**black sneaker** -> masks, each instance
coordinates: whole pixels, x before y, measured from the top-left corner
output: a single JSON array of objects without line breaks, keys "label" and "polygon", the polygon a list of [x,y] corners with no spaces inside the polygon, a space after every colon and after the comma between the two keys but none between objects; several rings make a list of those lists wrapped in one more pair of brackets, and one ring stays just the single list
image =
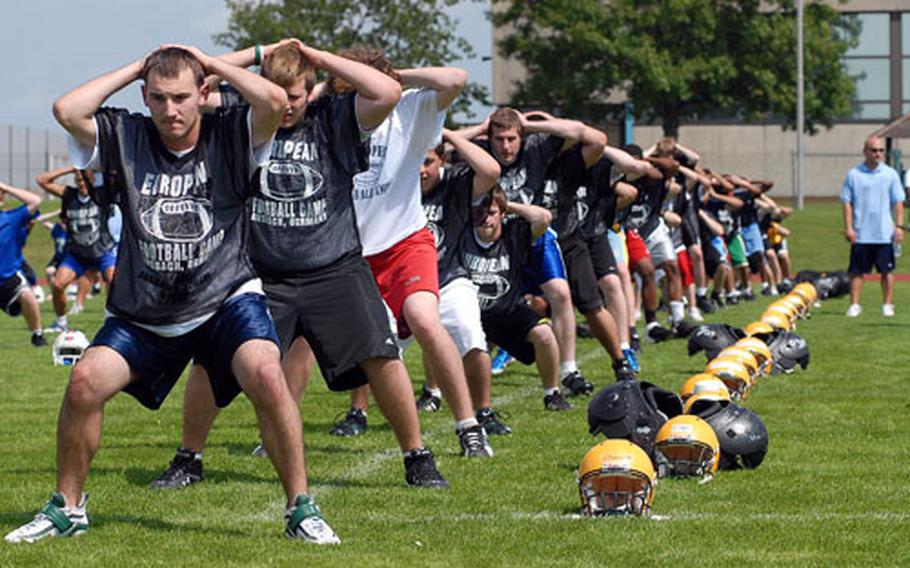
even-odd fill
[{"label": "black sneaker", "polygon": [[544,401],[545,409],[549,411],[566,411],[572,408],[571,404],[567,401],[565,399],[560,391],[557,391],[552,394],[544,396]]},{"label": "black sneaker", "polygon": [[583,376],[580,371],[576,370],[565,375],[562,379],[562,384],[569,396],[587,395],[593,392],[595,386]]},{"label": "black sneaker", "polygon": [[630,348],[637,353],[641,353],[643,349],[642,348],[641,337],[637,331],[633,326],[630,330]]},{"label": "black sneaker", "polygon": [[194,452],[181,447],[177,451],[174,457],[165,471],[149,485],[153,489],[181,489],[195,483],[200,482],[204,479],[203,473],[202,458],[197,459]]},{"label": "black sneaker", "polygon": [[42,333],[35,333],[31,335],[31,344],[36,347],[48,346],[48,342]]},{"label": "black sneaker", "polygon": [[512,434],[511,428],[502,422],[500,413],[490,407],[479,409],[476,414],[476,418],[488,435],[500,436]]},{"label": "black sneaker", "polygon": [[673,332],[676,338],[687,338],[694,331],[695,327],[690,323],[686,320],[681,320],[673,325]]},{"label": "black sneaker", "polygon": [[741,298],[746,301],[754,301],[756,298],[754,293],[751,288],[741,289]]},{"label": "black sneaker", "polygon": [[615,377],[617,382],[622,381],[635,381],[635,373],[630,364],[627,360],[623,359],[614,362],[612,366],[614,371]]},{"label": "black sneaker", "polygon": [[441,407],[441,398],[432,394],[424,384],[421,393],[416,402],[417,411],[430,412],[437,412]]},{"label": "black sneaker", "polygon": [[404,458],[406,484],[413,487],[436,488],[445,488],[449,486],[447,481],[438,470],[436,466],[434,457],[432,452],[424,448],[409,451]]},{"label": "black sneaker", "polygon": [[772,294],[770,286],[765,286],[761,288],[761,292],[760,292],[762,296],[771,296]]},{"label": "black sneaker", "polygon": [[713,292],[711,296],[711,300],[715,305],[717,309],[721,309],[725,307],[725,302],[723,294],[717,292]]},{"label": "black sneaker", "polygon": [[739,303],[740,299],[740,295],[736,294],[738,295],[728,295],[726,299],[726,303],[729,305],[736,305]]},{"label": "black sneaker", "polygon": [[591,331],[590,326],[585,322],[578,322],[576,325],[576,333],[577,337],[586,338],[593,338],[593,335]]},{"label": "black sneaker", "polygon": [[646,332],[646,336],[648,341],[655,343],[666,341],[674,337],[673,331],[662,327],[659,325],[655,325],[648,328]]},{"label": "black sneaker", "polygon": [[350,437],[363,434],[367,429],[367,418],[366,414],[363,410],[356,408],[351,408],[340,421],[337,418],[329,433],[335,436]]},{"label": "black sneaker", "polygon": [[493,457],[494,453],[488,442],[486,433],[483,426],[477,425],[466,428],[456,432],[462,449],[462,453],[464,457]]},{"label": "black sneaker", "polygon": [[718,308],[712,299],[706,296],[699,296],[696,300],[696,304],[699,309],[704,313],[712,313],[716,312]]}]

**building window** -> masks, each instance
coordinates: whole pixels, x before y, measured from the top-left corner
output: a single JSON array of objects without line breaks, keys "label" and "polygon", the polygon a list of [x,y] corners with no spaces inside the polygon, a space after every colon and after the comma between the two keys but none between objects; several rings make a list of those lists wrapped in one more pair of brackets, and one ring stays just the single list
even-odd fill
[{"label": "building window", "polygon": [[[890,106],[890,18],[888,13],[846,13],[843,17],[859,24],[860,28],[859,42],[857,46],[848,50],[844,57],[844,62],[849,75],[855,80],[857,89],[850,118],[858,120],[887,120],[891,117]],[[905,80],[904,98],[910,103],[910,87]],[[904,13],[903,30],[910,25],[910,21]],[[908,46],[908,34],[903,33],[904,47]],[[906,52],[910,57],[910,48]]]}]

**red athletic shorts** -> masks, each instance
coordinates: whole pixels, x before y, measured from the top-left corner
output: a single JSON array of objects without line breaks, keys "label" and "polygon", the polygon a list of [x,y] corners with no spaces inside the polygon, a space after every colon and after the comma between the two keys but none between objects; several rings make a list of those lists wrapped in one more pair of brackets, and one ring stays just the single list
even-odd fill
[{"label": "red athletic shorts", "polygon": [[425,227],[402,240],[382,252],[366,257],[378,286],[381,296],[388,305],[397,321],[399,338],[405,338],[411,335],[402,315],[402,309],[405,299],[412,294],[419,291],[427,291],[439,296],[438,267],[438,260],[434,237],[430,230]]},{"label": "red athletic shorts", "polygon": [[643,239],[638,234],[636,230],[632,229],[626,229],[626,245],[628,253],[628,263],[633,271],[638,262],[651,256]]},{"label": "red athletic shorts", "polygon": [[692,267],[692,263],[687,251],[684,249],[677,252],[677,258],[683,287],[686,287],[694,283],[694,275]]}]

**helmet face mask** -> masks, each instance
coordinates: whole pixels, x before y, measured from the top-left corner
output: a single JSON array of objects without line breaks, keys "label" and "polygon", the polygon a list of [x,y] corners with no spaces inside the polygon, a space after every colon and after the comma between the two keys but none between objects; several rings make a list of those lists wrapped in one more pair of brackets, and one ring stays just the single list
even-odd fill
[{"label": "helmet face mask", "polygon": [[699,417],[691,415],[682,415],[668,421],[658,433],[655,449],[659,477],[696,478],[710,479],[717,470],[720,451],[718,438],[711,426]]},{"label": "helmet face mask", "polygon": [[625,439],[608,439],[592,447],[581,461],[577,474],[577,483],[582,506],[581,513],[587,516],[618,516],[629,515],[646,516],[650,514],[650,507],[653,499],[656,477],[652,462],[646,453],[639,447]]}]

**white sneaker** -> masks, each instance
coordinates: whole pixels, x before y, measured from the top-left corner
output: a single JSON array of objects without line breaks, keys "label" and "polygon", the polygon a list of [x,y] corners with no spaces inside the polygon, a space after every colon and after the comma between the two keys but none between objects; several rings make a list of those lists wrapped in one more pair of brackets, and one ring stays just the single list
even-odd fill
[{"label": "white sneaker", "polygon": [[893,304],[882,304],[882,313],[884,317],[891,317],[895,316],[895,308]]},{"label": "white sneaker", "polygon": [[87,496],[83,497],[82,501],[79,506],[66,508],[62,494],[54,493],[51,498],[32,521],[5,535],[5,541],[11,543],[32,543],[45,538],[61,536],[67,537],[81,535],[88,529],[89,521],[85,508]]},{"label": "white sneaker", "polygon": [[259,458],[268,458],[268,453],[261,441],[251,453],[251,456]]},{"label": "white sneaker", "polygon": [[847,310],[845,315],[848,317],[857,317],[862,313],[862,309],[861,305],[857,304],[851,304]]},{"label": "white sneaker", "polygon": [[692,309],[688,311],[689,320],[690,319],[697,322],[703,322],[704,319],[701,313],[698,309]]},{"label": "white sneaker", "polygon": [[84,307],[83,305],[78,303],[74,303],[74,304],[71,308],[68,313],[68,315],[77,315],[83,312],[84,311]]}]

